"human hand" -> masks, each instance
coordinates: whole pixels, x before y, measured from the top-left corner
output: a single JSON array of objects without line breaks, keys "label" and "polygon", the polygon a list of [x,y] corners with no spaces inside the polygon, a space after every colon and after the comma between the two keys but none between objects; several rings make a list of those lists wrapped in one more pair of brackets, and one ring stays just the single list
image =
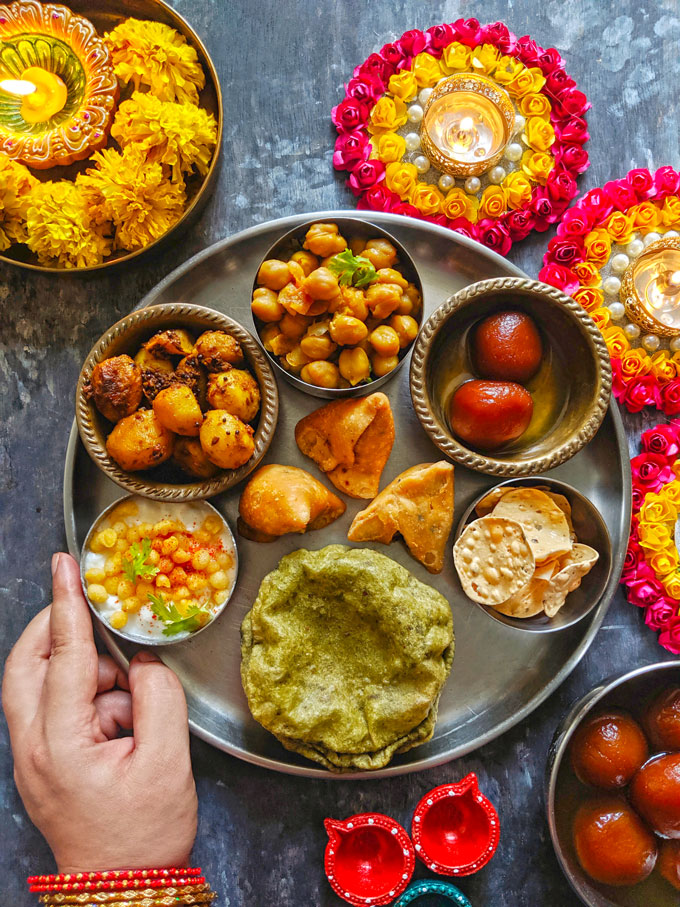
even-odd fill
[{"label": "human hand", "polygon": [[[2,702],[9,728],[15,768],[14,777],[27,812],[52,849],[60,872],[187,866],[197,826],[197,801],[190,760],[187,710],[183,690],[175,674],[148,651],[137,654],[132,661],[127,679],[108,656],[97,656],[90,614],[81,589],[78,564],[67,554],[56,554],[53,559],[53,603],[30,622],[7,659],[2,691]],[[118,737],[119,728],[132,729],[134,736]]]}]

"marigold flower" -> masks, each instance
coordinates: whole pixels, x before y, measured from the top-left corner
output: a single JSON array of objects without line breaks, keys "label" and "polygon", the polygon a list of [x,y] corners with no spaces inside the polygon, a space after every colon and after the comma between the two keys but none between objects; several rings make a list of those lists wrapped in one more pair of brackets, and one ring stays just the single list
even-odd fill
[{"label": "marigold flower", "polygon": [[36,183],[30,193],[26,217],[27,245],[38,257],[40,264],[47,266],[59,265],[65,268],[79,268],[99,265],[111,251],[111,241],[107,234],[111,225],[96,222],[90,211],[88,201],[80,188],[70,181],[64,180],[57,182]]},{"label": "marigold flower", "polygon": [[30,191],[38,182],[25,166],[12,160],[4,154],[0,154],[0,251],[4,251],[14,243],[18,242],[22,243],[26,241],[26,227],[25,223]]}]

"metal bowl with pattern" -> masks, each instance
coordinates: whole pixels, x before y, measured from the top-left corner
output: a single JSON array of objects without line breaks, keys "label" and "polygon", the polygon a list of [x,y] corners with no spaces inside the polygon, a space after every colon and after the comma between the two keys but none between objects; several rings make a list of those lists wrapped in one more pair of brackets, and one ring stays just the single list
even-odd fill
[{"label": "metal bowl with pattern", "polygon": [[[86,358],[77,386],[75,407],[77,423],[81,439],[90,457],[107,476],[127,491],[158,500],[177,502],[209,498],[236,485],[252,472],[263,458],[272,440],[278,417],[279,399],[276,380],[269,364],[259,345],[248,331],[230,317],[217,311],[199,306],[179,303],[167,303],[137,310],[112,326],[96,343]],[[223,470],[214,478],[192,481],[178,470],[168,471],[162,466],[153,471],[134,473],[123,470],[106,452],[106,438],[112,426],[99,412],[84,390],[91,379],[95,365],[107,358],[127,353],[133,357],[143,342],[156,332],[171,328],[184,328],[196,336],[204,331],[213,330],[224,331],[232,336],[241,344],[248,369],[252,372],[260,387],[261,405],[254,437],[255,450],[250,460],[238,469]]]},{"label": "metal bowl with pattern", "polygon": [[[610,358],[600,331],[581,305],[560,291],[538,281],[511,276],[479,282],[460,291],[444,302],[423,325],[412,354],[410,377],[411,393],[415,410],[425,431],[441,451],[458,463],[474,470],[498,476],[535,475],[558,466],[572,457],[592,439],[601,424],[610,402],[612,378]],[[467,334],[484,317],[503,310],[523,311],[536,321],[554,368],[561,367],[555,375],[555,384],[562,397],[540,435],[527,443],[519,440],[491,456],[464,445],[452,432],[446,411],[452,395],[452,385],[447,383],[455,343],[467,346]]]}]

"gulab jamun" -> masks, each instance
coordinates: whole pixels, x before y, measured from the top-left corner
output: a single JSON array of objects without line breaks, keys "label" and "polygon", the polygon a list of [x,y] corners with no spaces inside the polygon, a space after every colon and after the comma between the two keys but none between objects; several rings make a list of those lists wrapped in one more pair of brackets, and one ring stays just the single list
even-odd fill
[{"label": "gulab jamun", "polygon": [[475,328],[472,337],[471,353],[475,367],[480,376],[487,379],[510,381],[524,383],[534,376],[540,367],[543,354],[543,347],[540,335],[532,318],[521,311],[502,311],[486,317]]},{"label": "gulab jamun", "polygon": [[653,700],[646,713],[644,723],[651,741],[659,750],[668,751],[680,751],[680,687],[674,687],[663,691]]},{"label": "gulab jamun", "polygon": [[631,886],[643,880],[653,871],[657,857],[657,845],[654,837],[623,797],[613,794],[603,794],[580,806],[574,818],[573,831],[574,844],[579,862],[585,872],[593,879],[604,884],[614,886]]},{"label": "gulab jamun", "polygon": [[466,444],[484,450],[497,449],[519,438],[529,426],[533,412],[533,400],[528,391],[519,384],[502,381],[485,381],[474,379],[464,383],[455,391],[450,404],[450,421],[453,432]]},{"label": "gulab jamun", "polygon": [[674,839],[680,839],[680,754],[656,755],[643,765],[631,782],[630,795],[633,806],[647,822],[655,832],[664,837]]},{"label": "gulab jamun", "polygon": [[581,723],[574,735],[571,746],[571,759],[574,772],[582,783],[609,790],[626,786],[648,757],[648,745],[643,731],[634,719],[625,713],[612,711],[595,715]]},{"label": "gulab jamun", "polygon": [[665,840],[660,843],[657,868],[662,877],[675,888],[680,890],[680,841],[676,840]]}]

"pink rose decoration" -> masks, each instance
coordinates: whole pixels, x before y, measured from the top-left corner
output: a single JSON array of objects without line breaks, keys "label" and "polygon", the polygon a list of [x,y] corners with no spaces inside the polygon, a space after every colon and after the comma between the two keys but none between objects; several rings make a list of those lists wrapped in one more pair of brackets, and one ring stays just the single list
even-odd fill
[{"label": "pink rose decoration", "polygon": [[455,40],[455,34],[453,25],[449,24],[441,24],[429,28],[426,33],[429,37],[429,42],[430,50],[440,52]]},{"label": "pink rose decoration", "polygon": [[637,581],[630,585],[628,589],[628,599],[630,603],[640,607],[646,607],[655,602],[664,596],[664,589],[658,580],[652,578]]},{"label": "pink rose decoration", "polygon": [[371,104],[379,99],[384,92],[384,86],[382,81],[376,75],[365,74],[361,76],[352,78],[349,83],[345,86],[346,96],[360,102]]},{"label": "pink rose decoration", "polygon": [[532,66],[537,63],[539,55],[542,50],[535,41],[528,36],[523,36],[517,40],[518,58],[528,66]]},{"label": "pink rose decoration", "polygon": [[601,222],[605,220],[613,210],[613,204],[611,199],[607,193],[601,188],[596,188],[591,190],[578,202],[577,207],[588,220],[588,231],[597,222]]},{"label": "pink rose decoration", "polygon": [[633,509],[639,511],[643,504],[646,495],[646,491],[639,487],[633,486],[632,491],[632,501]]},{"label": "pink rose decoration", "polygon": [[538,189],[534,191],[531,202],[531,209],[535,216],[535,229],[540,232],[547,230],[551,224],[555,222],[560,216],[564,209],[563,205],[555,202],[549,198],[544,189]]},{"label": "pink rose decoration", "polygon": [[[569,172],[555,167],[550,173],[547,180],[546,187],[548,194],[553,201],[562,202],[570,202],[578,193],[578,188],[576,182]],[[587,166],[587,154],[586,156],[586,168]]]},{"label": "pink rose decoration", "polygon": [[511,239],[514,242],[525,238],[535,226],[535,218],[533,214],[525,209],[517,209],[506,215],[505,222],[507,228]]},{"label": "pink rose decoration", "polygon": [[565,167],[572,172],[580,174],[584,172],[589,166],[589,159],[588,154],[582,146],[574,143],[575,144],[560,144],[554,152],[557,164]]},{"label": "pink rose decoration", "polygon": [[580,144],[584,144],[589,138],[586,120],[580,117],[570,117],[568,120],[554,124],[555,131],[558,139],[567,143]]},{"label": "pink rose decoration", "polygon": [[614,205],[618,210],[625,211],[629,208],[637,203],[637,198],[634,191],[625,180],[618,180],[605,183],[604,187],[604,191],[608,194]]},{"label": "pink rose decoration", "polygon": [[580,241],[591,230],[591,224],[587,213],[580,204],[566,211],[557,229],[557,235],[562,238]]},{"label": "pink rose decoration", "polygon": [[487,218],[479,222],[476,226],[477,239],[490,249],[503,256],[507,255],[512,245],[512,243],[507,229],[500,221]]},{"label": "pink rose decoration", "polygon": [[626,176],[626,180],[630,186],[635,192],[640,201],[644,200],[650,197],[654,194],[654,179],[647,168],[638,168],[630,171]]},{"label": "pink rose decoration", "polygon": [[364,63],[354,70],[353,77],[360,77],[366,75],[376,77],[381,80],[386,89],[390,76],[396,71],[396,66],[389,63],[379,54],[375,53],[370,55]]},{"label": "pink rose decoration", "polygon": [[469,221],[464,218],[458,218],[448,221],[448,227],[453,230],[469,238],[478,239],[473,225]]},{"label": "pink rose decoration", "polygon": [[665,625],[659,636],[659,643],[667,650],[674,654],[680,654],[680,617],[677,616],[670,619]]},{"label": "pink rose decoration", "polygon": [[661,408],[666,415],[672,416],[680,414],[680,379],[675,379],[661,386]]},{"label": "pink rose decoration", "polygon": [[554,48],[548,48],[538,55],[537,62],[541,70],[546,77],[550,75],[557,69],[564,69],[564,64],[558,51]]},{"label": "pink rose decoration", "polygon": [[547,79],[545,88],[549,94],[558,101],[571,89],[575,89],[576,84],[574,79],[567,75],[563,69],[555,69]]},{"label": "pink rose decoration", "polygon": [[416,218],[421,218],[422,216],[420,211],[414,206],[408,203],[399,201],[400,202],[391,208],[392,213],[399,214],[403,216],[408,216]]},{"label": "pink rose decoration", "polygon": [[578,278],[570,269],[562,265],[554,263],[549,263],[544,265],[538,275],[539,280],[556,287],[568,295],[572,295],[579,286]]},{"label": "pink rose decoration", "polygon": [[680,188],[680,175],[671,166],[665,166],[658,168],[654,175],[654,183],[658,197],[665,197],[669,195],[676,194]]},{"label": "pink rose decoration", "polygon": [[[517,47],[517,40],[515,36],[507,27],[503,22],[496,22],[482,26],[481,31],[480,43],[491,43],[496,47],[504,54],[510,54],[514,53]],[[549,51],[544,52],[549,54]]]},{"label": "pink rose decoration", "polygon": [[370,188],[362,195],[357,204],[357,208],[365,210],[368,209],[380,211],[391,212],[395,206],[401,203],[399,196],[389,190],[385,187],[383,181]]},{"label": "pink rose decoration", "polygon": [[379,56],[395,71],[398,64],[402,59],[403,55],[397,43],[388,43],[383,47],[379,53]]},{"label": "pink rose decoration", "polygon": [[351,173],[348,182],[350,187],[355,195],[359,195],[363,191],[367,190],[384,178],[385,166],[383,162],[376,160],[368,160],[359,164]]},{"label": "pink rose decoration", "polygon": [[639,412],[646,406],[659,406],[661,401],[661,397],[656,377],[649,374],[628,381],[623,401],[631,413]]},{"label": "pink rose decoration", "polygon": [[408,57],[413,57],[427,49],[429,40],[429,35],[418,29],[413,29],[404,33],[396,43],[399,47],[403,56]]},{"label": "pink rose decoration", "polygon": [[646,606],[645,613],[645,623],[651,630],[658,631],[664,629],[669,623],[672,618],[677,614],[678,604],[674,601],[665,596],[663,596],[656,601]]},{"label": "pink rose decoration", "polygon": [[571,87],[564,90],[559,97],[557,108],[557,112],[560,117],[567,116],[582,116],[591,106],[585,94],[577,89]]},{"label": "pink rose decoration", "polygon": [[370,144],[367,136],[363,133],[358,131],[354,132],[341,134],[338,138],[333,157],[333,166],[337,169],[353,170],[360,162],[367,160],[370,150]]},{"label": "pink rose decoration", "polygon": [[456,20],[453,24],[455,32],[454,41],[456,39],[467,46],[474,47],[481,42],[482,32],[479,21],[474,18]]},{"label": "pink rose decoration", "polygon": [[664,457],[669,464],[673,463],[680,452],[679,435],[680,426],[677,421],[673,423],[660,425],[642,432],[641,439],[641,444],[642,450],[651,453]]},{"label": "pink rose decoration", "polygon": [[332,109],[331,116],[332,121],[340,133],[352,132],[367,122],[370,111],[370,105],[365,102],[361,102],[351,98],[345,98],[337,106]]},{"label": "pink rose decoration", "polygon": [[612,375],[612,391],[617,400],[620,401],[625,392],[625,384],[623,380],[621,359],[613,358],[611,359]]},{"label": "pink rose decoration", "polygon": [[637,540],[630,537],[624,563],[621,579],[621,583],[628,583],[636,578],[638,563],[643,562],[643,556],[642,551]]},{"label": "pink rose decoration", "polygon": [[554,237],[548,244],[548,248],[547,257],[548,261],[553,262],[569,267],[573,264],[584,259],[584,251],[583,246],[577,239],[563,239],[559,237]]},{"label": "pink rose decoration", "polygon": [[645,453],[634,457],[631,461],[631,465],[633,488],[637,487],[645,493],[652,492],[658,493],[663,486],[673,480],[674,473],[664,457],[655,454]]}]

